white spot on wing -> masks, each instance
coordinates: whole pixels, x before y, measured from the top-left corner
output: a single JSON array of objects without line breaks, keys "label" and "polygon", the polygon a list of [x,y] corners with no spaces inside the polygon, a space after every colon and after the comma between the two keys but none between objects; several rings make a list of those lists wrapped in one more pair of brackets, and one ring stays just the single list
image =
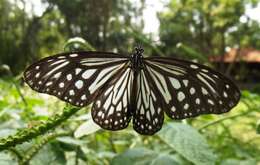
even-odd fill
[{"label": "white spot on wing", "polygon": [[188,86],[188,82],[190,81],[187,80],[183,80],[184,85],[187,87]]},{"label": "white spot on wing", "polygon": [[192,96],[195,92],[195,90],[192,86],[190,89],[190,93]]},{"label": "white spot on wing", "polygon": [[78,80],[75,84],[75,85],[77,89],[81,89],[83,86],[83,81],[82,80]]},{"label": "white spot on wing", "polygon": [[194,69],[197,69],[199,67],[197,65],[191,64],[190,67]]},{"label": "white spot on wing", "polygon": [[53,82],[49,81],[51,82],[46,83],[46,86],[49,86],[53,84]]},{"label": "white spot on wing", "polygon": [[178,101],[182,102],[180,101],[182,101],[186,98],[185,97],[184,93],[180,91],[180,93],[179,91],[177,97]]},{"label": "white spot on wing", "polygon": [[175,112],[176,110],[175,106],[172,106],[171,109],[172,112]]},{"label": "white spot on wing", "polygon": [[61,72],[59,72],[55,74],[54,77],[55,78],[57,79],[58,78],[61,76]]},{"label": "white spot on wing", "polygon": [[179,89],[181,86],[181,85],[177,79],[172,77],[169,78],[169,79],[172,85],[175,89]]},{"label": "white spot on wing", "polygon": [[81,100],[86,100],[86,95],[85,94],[81,96]]},{"label": "white spot on wing", "polygon": [[79,55],[75,53],[73,54],[68,55],[71,57],[77,57]]},{"label": "white spot on wing", "polygon": [[69,93],[71,95],[75,95],[75,94],[74,90],[70,90]]},{"label": "white spot on wing", "polygon": [[68,81],[72,80],[72,74],[68,74],[66,77]]},{"label": "white spot on wing", "polygon": [[200,104],[200,99],[198,98],[196,98],[195,102],[197,103],[195,104]]},{"label": "white spot on wing", "polygon": [[37,73],[35,76],[37,79],[40,75],[40,73]]},{"label": "white spot on wing", "polygon": [[76,75],[80,73],[82,69],[80,68],[76,68],[75,71]]},{"label": "white spot on wing", "polygon": [[60,84],[59,82],[59,87],[62,88],[64,87],[64,83],[62,81]]}]

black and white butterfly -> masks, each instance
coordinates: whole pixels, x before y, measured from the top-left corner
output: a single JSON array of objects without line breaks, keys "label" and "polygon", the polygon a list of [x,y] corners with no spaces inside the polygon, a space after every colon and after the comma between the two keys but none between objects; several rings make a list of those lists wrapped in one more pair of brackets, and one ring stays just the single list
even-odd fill
[{"label": "black and white butterfly", "polygon": [[238,102],[240,98],[240,92],[236,85],[223,75],[213,70],[206,66],[191,62],[172,58],[154,57],[143,58],[143,48],[137,47],[131,56],[126,56],[119,54],[103,52],[93,52],[95,51],[81,52],[65,53],[45,58],[35,63],[28,67],[24,74],[24,79],[32,89],[42,93],[53,95],[64,101],[76,106],[83,107],[93,102],[91,113],[93,120],[101,127],[108,130],[120,130],[126,128],[133,117],[133,127],[139,134],[151,135],[160,130],[163,124],[164,118],[164,111],[171,119],[183,119],[197,116],[203,114],[218,114],[227,112],[233,108]]}]

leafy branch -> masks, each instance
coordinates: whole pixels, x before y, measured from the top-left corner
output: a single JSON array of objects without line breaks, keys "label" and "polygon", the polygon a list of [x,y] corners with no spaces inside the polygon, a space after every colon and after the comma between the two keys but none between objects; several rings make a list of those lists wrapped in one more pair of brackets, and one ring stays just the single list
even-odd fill
[{"label": "leafy branch", "polygon": [[27,165],[32,158],[37,154],[42,147],[52,140],[58,137],[64,136],[68,136],[72,134],[71,132],[64,132],[60,133],[54,133],[49,135],[44,138],[37,144],[30,148],[23,158],[20,162],[19,164],[22,165]]},{"label": "leafy branch", "polygon": [[253,107],[250,106],[250,104],[248,104],[246,100],[242,100],[242,101],[250,110],[243,112],[241,112],[241,113],[229,116],[223,117],[217,120],[207,123],[204,125],[202,125],[199,129],[198,127],[198,131],[201,131],[206,128],[222,122],[226,120],[235,119],[235,118],[247,115],[251,113],[259,110],[259,106]]},{"label": "leafy branch", "polygon": [[32,128],[25,128],[20,130],[14,135],[12,135],[2,139],[0,139],[0,151],[10,148],[22,143],[30,140],[40,135],[42,135],[46,133],[48,131],[55,128],[65,121],[78,111],[80,110],[80,108],[72,107],[65,107],[62,113],[63,114],[57,114],[53,117],[49,118],[46,122],[43,122],[36,126]]}]

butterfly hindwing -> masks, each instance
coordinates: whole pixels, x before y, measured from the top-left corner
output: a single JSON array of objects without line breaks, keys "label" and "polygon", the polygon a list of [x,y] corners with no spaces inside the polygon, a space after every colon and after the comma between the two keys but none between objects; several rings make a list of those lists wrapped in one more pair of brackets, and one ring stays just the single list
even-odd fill
[{"label": "butterfly hindwing", "polygon": [[151,76],[150,78],[148,74],[147,76],[147,72],[146,68],[143,68],[138,75],[137,80],[137,89],[136,108],[134,112],[133,113],[133,126],[136,131],[141,134],[150,135],[154,134],[155,133],[159,130],[160,130],[163,124],[164,118],[164,113],[162,108],[163,108],[160,100],[161,98],[159,97],[154,85],[151,80]]},{"label": "butterfly hindwing", "polygon": [[104,129],[115,130],[119,130],[127,127],[131,118],[132,113],[131,115],[132,108],[131,110],[130,100],[133,82],[133,71],[127,66],[121,70],[113,80],[109,81],[104,87],[101,91],[101,95],[98,96],[94,102],[92,108],[91,112],[93,120]]},{"label": "butterfly hindwing", "polygon": [[231,81],[221,74],[213,70],[208,67],[198,64],[181,60],[174,59],[168,58],[149,58],[144,61],[148,69],[148,71],[156,85],[158,90],[161,95],[163,102],[164,106],[164,110],[168,116],[174,119],[182,119],[197,116],[201,114],[217,114],[226,112],[232,109],[238,102],[240,97],[240,93],[238,89]]},{"label": "butterfly hindwing", "polygon": [[111,53],[95,52],[76,52],[74,53],[65,53],[45,58],[35,63],[28,67],[24,74],[24,78],[28,85],[33,89],[39,92],[48,94],[56,96],[60,99],[70,103],[73,105],[82,107],[85,106],[95,99],[95,97],[98,93],[100,88],[112,77],[128,62],[128,58],[126,57]]}]

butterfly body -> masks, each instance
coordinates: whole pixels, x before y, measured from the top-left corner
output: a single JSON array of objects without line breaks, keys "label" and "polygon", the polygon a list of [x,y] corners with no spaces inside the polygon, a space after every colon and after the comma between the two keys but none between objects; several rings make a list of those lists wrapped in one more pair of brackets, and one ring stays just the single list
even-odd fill
[{"label": "butterfly body", "polygon": [[133,119],[133,127],[139,134],[151,135],[160,130],[163,124],[164,114],[173,119],[183,119],[197,116],[203,114],[218,114],[228,112],[238,103],[240,96],[239,90],[233,82],[220,73],[206,66],[191,62],[173,58],[151,57],[143,58],[143,48],[137,47],[131,56],[125,56],[120,54],[104,52],[74,52],[64,53],[45,58],[33,64],[27,68],[24,74],[24,79],[31,88],[39,92],[53,95],[64,101],[76,106],[83,107],[93,102],[91,111],[92,117],[95,122],[103,128],[109,130],[120,130],[127,127],[131,119]]}]

